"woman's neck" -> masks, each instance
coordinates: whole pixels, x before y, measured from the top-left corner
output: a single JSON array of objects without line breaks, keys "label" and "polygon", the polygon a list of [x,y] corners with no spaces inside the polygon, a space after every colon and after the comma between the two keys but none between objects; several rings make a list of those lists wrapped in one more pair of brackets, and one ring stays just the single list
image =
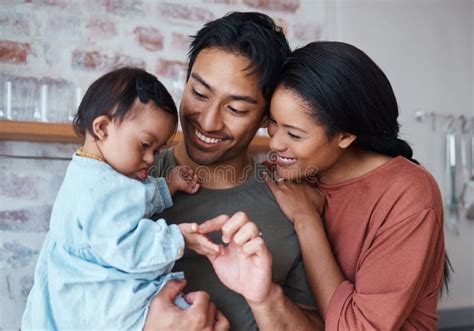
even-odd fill
[{"label": "woman's neck", "polygon": [[368,151],[355,148],[350,148],[343,153],[342,155],[332,167],[322,172],[319,180],[324,184],[332,185],[341,183],[361,176],[379,167],[392,159],[392,157]]}]

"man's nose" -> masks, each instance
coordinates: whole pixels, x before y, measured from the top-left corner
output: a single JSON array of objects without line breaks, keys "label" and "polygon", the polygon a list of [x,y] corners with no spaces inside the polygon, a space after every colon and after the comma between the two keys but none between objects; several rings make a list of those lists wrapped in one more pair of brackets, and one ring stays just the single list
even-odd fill
[{"label": "man's nose", "polygon": [[199,124],[202,130],[209,132],[214,132],[222,130],[224,126],[220,105],[216,102],[209,105],[209,107],[202,112],[199,117]]}]

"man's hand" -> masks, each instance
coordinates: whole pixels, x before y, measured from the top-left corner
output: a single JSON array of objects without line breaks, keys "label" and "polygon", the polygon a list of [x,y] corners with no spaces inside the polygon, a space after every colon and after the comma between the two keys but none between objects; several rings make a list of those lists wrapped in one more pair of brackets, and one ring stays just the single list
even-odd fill
[{"label": "man's hand", "polygon": [[145,331],[165,331],[174,330],[197,331],[223,331],[229,329],[229,323],[222,313],[217,310],[215,305],[209,299],[209,295],[205,292],[193,292],[186,295],[185,298],[192,305],[187,310],[183,310],[173,304],[175,296],[185,287],[186,281],[170,281],[165,286],[153,299],[150,304],[148,313],[144,328]]},{"label": "man's hand", "polygon": [[199,232],[204,234],[220,230],[222,231],[222,240],[229,245],[223,249],[222,254],[216,255],[207,255],[212,264],[217,275],[223,284],[234,291],[242,295],[247,301],[259,302],[263,301],[268,297],[272,282],[272,258],[270,253],[263,240],[255,223],[251,222],[247,215],[242,212],[238,212],[226,221],[218,218],[202,223],[199,227]]}]

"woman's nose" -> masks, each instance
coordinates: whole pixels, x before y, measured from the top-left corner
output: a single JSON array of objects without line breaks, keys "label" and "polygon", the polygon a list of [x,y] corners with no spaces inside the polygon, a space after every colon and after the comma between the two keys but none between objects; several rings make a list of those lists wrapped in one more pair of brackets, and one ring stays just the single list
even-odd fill
[{"label": "woman's nose", "polygon": [[278,132],[274,132],[271,137],[269,143],[269,148],[274,151],[278,151],[280,152],[286,150],[286,144],[284,140]]}]

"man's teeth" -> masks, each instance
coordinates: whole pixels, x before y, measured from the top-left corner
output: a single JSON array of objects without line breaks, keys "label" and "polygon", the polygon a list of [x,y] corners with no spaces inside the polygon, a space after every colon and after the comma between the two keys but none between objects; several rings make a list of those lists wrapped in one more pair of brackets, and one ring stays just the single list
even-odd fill
[{"label": "man's teeth", "polygon": [[195,135],[202,141],[209,144],[215,144],[220,142],[224,139],[219,139],[208,137],[204,135],[197,130],[195,128]]}]

